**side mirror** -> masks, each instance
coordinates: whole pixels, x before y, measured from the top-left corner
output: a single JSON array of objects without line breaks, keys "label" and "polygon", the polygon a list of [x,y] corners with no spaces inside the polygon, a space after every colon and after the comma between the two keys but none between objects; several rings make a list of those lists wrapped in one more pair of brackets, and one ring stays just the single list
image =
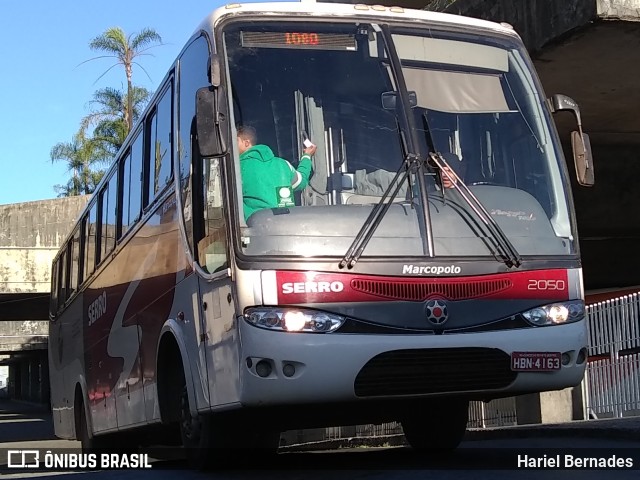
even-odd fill
[{"label": "side mirror", "polygon": [[229,128],[228,117],[228,110],[224,88],[221,86],[216,88],[210,87],[204,87],[199,89],[196,94],[196,121],[197,143],[201,157],[211,157],[220,156],[226,153],[228,149]]},{"label": "side mirror", "polygon": [[[398,93],[396,92],[384,92],[381,97],[383,109],[388,110],[394,110],[396,109]],[[410,107],[412,108],[418,105],[417,99],[417,95],[415,91],[408,91]]]},{"label": "side mirror", "polygon": [[578,104],[571,98],[565,95],[560,94],[556,94],[547,100],[550,110],[554,113],[558,111],[567,110],[571,111],[575,116],[578,128],[578,131],[573,131],[571,135],[572,148],[578,183],[583,186],[593,186],[594,182],[594,168],[593,159],[589,136],[582,131],[582,126],[580,110]]},{"label": "side mirror", "polygon": [[578,183],[583,186],[594,186],[594,169],[593,160],[589,136],[588,135],[574,130],[571,135],[571,140],[576,173]]}]

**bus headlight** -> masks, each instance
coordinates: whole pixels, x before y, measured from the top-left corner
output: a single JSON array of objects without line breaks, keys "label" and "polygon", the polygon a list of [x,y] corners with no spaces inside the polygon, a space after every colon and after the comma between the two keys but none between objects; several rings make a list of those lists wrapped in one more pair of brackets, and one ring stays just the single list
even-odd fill
[{"label": "bus headlight", "polygon": [[522,313],[523,317],[533,326],[541,326],[563,324],[575,322],[581,320],[585,317],[585,306],[583,300],[575,300],[573,301],[555,303],[538,307]]},{"label": "bus headlight", "polygon": [[304,309],[269,307],[256,307],[247,309],[244,314],[244,319],[249,323],[255,326],[271,330],[295,332],[316,333],[330,333],[338,329],[344,323],[345,318],[335,314]]}]

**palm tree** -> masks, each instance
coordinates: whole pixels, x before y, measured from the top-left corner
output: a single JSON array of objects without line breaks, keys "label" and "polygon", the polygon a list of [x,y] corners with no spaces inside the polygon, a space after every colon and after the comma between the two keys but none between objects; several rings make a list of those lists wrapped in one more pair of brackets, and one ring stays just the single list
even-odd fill
[{"label": "palm tree", "polygon": [[93,193],[97,185],[104,174],[104,170],[100,169],[95,169],[95,166],[108,160],[109,154],[103,148],[101,144],[92,138],[87,138],[82,130],[74,135],[71,142],[62,142],[57,144],[51,149],[50,156],[52,162],[59,161],[67,161],[68,171],[73,173],[72,178],[68,181],[66,185],[57,185],[54,187],[60,196],[69,196]]},{"label": "palm tree", "polygon": [[117,27],[112,27],[91,41],[89,45],[92,50],[102,51],[107,53],[107,55],[90,59],[105,58],[109,57],[116,58],[116,64],[107,69],[100,78],[115,66],[120,64],[124,67],[127,80],[127,107],[125,115],[125,121],[129,131],[133,125],[133,116],[131,113],[133,109],[133,92],[132,73],[134,64],[140,67],[149,76],[147,72],[136,60],[137,56],[148,55],[147,51],[158,44],[162,45],[162,40],[159,34],[155,30],[148,28],[144,28],[141,32],[127,36],[121,28]]},{"label": "palm tree", "polygon": [[[124,142],[129,131],[127,120],[127,113],[129,109],[129,96],[121,91],[110,87],[106,87],[95,92],[93,99],[90,103],[94,107],[93,111],[81,120],[81,131],[85,132],[92,126],[94,127],[93,136],[95,140],[103,143],[103,148],[115,155]],[[134,86],[132,90],[132,97],[131,105],[133,122],[137,121],[152,94],[146,88]]]}]

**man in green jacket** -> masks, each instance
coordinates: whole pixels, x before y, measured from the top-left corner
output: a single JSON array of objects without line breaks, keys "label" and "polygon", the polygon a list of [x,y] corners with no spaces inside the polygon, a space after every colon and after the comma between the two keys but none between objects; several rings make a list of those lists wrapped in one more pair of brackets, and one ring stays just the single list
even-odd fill
[{"label": "man in green jacket", "polygon": [[267,145],[257,144],[257,138],[255,129],[247,126],[238,127],[238,145],[240,157],[244,214],[245,221],[256,211],[261,209],[294,206],[293,192],[299,191],[307,187],[312,168],[311,157],[316,153],[316,146],[312,144],[304,149],[304,154],[301,158],[297,170],[287,160],[277,157]]}]

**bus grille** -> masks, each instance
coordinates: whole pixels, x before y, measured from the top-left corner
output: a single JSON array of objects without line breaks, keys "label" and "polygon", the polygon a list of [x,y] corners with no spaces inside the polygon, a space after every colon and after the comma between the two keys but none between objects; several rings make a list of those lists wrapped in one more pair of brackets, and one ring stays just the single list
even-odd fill
[{"label": "bus grille", "polygon": [[440,296],[450,300],[462,300],[488,296],[512,288],[512,281],[508,279],[476,280],[454,279],[421,279],[417,281],[413,280],[377,280],[355,279],[350,283],[353,289],[367,294],[400,300],[423,301],[433,296]]},{"label": "bus grille", "polygon": [[451,348],[449,349],[422,349],[400,350],[382,353],[370,360],[357,375],[354,386],[356,396],[363,397],[394,395],[410,395],[499,389],[509,386],[515,379],[518,373],[511,371],[509,355],[499,349],[479,348]]}]

